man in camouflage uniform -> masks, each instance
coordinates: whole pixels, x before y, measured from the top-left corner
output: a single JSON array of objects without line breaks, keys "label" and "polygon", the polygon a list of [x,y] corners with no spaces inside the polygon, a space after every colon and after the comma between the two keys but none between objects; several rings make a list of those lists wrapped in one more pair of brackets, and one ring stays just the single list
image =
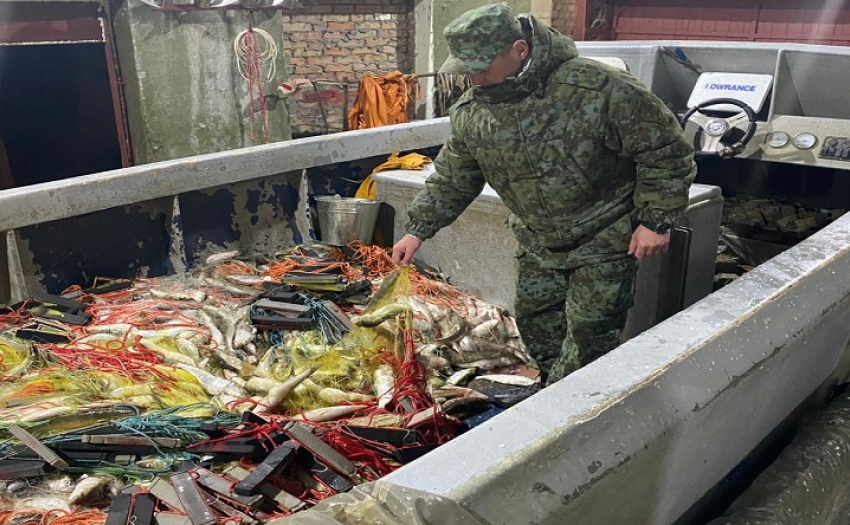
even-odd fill
[{"label": "man in camouflage uniform", "polygon": [[451,136],[435,160],[436,171],[410,206],[407,234],[392,248],[395,261],[407,265],[422,242],[455,220],[489,182],[512,213],[508,221],[519,241],[515,313],[521,334],[539,368],[554,382],[615,348],[633,300],[637,260],[667,250],[671,224],[688,203],[688,189],[695,175],[693,149],[685,140],[675,117],[653,93],[627,73],[579,56],[572,40],[528,15],[514,15],[506,5],[486,5],[461,15],[444,29],[451,55],[440,71],[471,76],[474,87],[455,104],[450,112]]}]

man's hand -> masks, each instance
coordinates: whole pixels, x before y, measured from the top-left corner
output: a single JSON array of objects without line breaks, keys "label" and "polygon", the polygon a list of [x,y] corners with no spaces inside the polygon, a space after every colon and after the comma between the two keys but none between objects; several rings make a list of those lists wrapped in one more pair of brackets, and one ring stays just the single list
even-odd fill
[{"label": "man's hand", "polygon": [[639,225],[634,232],[631,239],[628,253],[633,255],[639,259],[656,255],[667,251],[670,240],[670,232],[662,235],[656,233],[642,225]]},{"label": "man's hand", "polygon": [[392,252],[392,258],[395,263],[402,265],[406,265],[410,263],[415,253],[420,247],[423,241],[412,235],[404,235],[393,247]]}]

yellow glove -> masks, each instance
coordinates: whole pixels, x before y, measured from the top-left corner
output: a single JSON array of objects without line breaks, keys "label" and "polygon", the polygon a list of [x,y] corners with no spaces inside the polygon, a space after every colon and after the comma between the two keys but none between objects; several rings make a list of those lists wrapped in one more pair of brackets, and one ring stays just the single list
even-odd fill
[{"label": "yellow glove", "polygon": [[417,170],[422,170],[426,164],[433,162],[429,157],[416,153],[411,153],[399,158],[399,152],[394,152],[387,161],[376,167],[370,175],[365,178],[356,192],[355,197],[375,200],[376,196],[373,177],[374,173],[394,169]]}]

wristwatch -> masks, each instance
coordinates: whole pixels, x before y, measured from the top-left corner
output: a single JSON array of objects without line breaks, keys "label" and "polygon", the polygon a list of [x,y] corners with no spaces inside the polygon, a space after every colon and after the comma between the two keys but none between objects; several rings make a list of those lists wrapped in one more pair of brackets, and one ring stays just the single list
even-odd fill
[{"label": "wristwatch", "polygon": [[657,234],[662,235],[669,233],[674,226],[670,223],[666,222],[662,222],[658,223],[646,221],[641,221],[641,225],[642,225]]}]

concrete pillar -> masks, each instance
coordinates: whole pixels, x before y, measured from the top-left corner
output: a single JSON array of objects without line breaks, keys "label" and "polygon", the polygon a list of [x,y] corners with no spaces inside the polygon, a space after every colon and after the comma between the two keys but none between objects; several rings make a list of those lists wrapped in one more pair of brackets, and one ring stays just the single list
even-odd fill
[{"label": "concrete pillar", "polygon": [[[127,0],[115,14],[116,40],[126,92],[127,112],[134,157],[138,164],[165,160],[250,146],[259,143],[286,140],[291,138],[287,105],[274,97],[277,85],[286,79],[286,66],[282,49],[282,27],[280,11],[266,11],[254,13],[254,26],[268,31],[278,47],[274,77],[263,84],[269,135],[265,136],[263,110],[252,111],[247,81],[239,75],[233,44],[238,34],[249,27],[249,12],[239,11],[164,12],[135,0]],[[261,107],[255,91],[254,108]],[[262,72],[269,72],[270,61]]]},{"label": "concrete pillar", "polygon": [[[433,12],[433,0],[416,0],[414,4],[413,13],[415,28],[415,33],[413,37],[414,55],[414,71],[421,73],[435,72],[439,65],[434,63],[433,51],[434,41]],[[434,112],[434,98],[433,93],[434,77],[425,77],[420,79],[423,95],[416,108],[416,117],[420,119],[433,117]]]}]

